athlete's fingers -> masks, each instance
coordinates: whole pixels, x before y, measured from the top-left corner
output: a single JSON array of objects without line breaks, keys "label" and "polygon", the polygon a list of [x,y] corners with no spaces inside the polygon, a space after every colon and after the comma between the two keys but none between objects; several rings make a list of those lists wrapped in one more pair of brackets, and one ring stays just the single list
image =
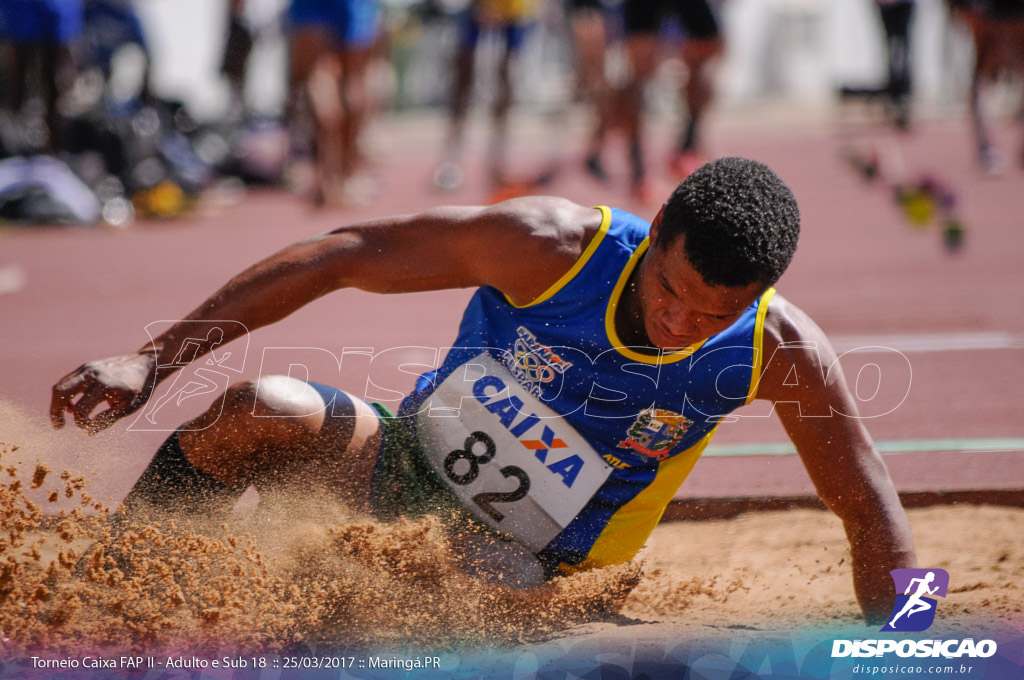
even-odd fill
[{"label": "athlete's fingers", "polygon": [[95,434],[109,427],[118,420],[125,414],[124,409],[118,409],[113,407],[99,413],[89,421],[87,429],[89,434]]},{"label": "athlete's fingers", "polygon": [[107,397],[103,387],[99,385],[92,385],[70,409],[77,426],[84,429],[91,430],[92,423],[90,415],[97,406],[107,400]]},{"label": "athlete's fingers", "polygon": [[90,434],[95,434],[109,427],[122,418],[136,411],[144,402],[144,400],[137,399],[133,400],[118,400],[113,403],[109,409],[99,413],[90,420],[89,431]]},{"label": "athlete's fingers", "polygon": [[70,373],[60,380],[52,389],[50,411],[51,421],[56,430],[64,427],[64,412],[70,409],[74,398],[85,391],[88,386],[86,373],[83,366]]},{"label": "athlete's fingers", "polygon": [[63,393],[55,386],[52,390],[50,409],[51,424],[56,429],[61,429],[64,425],[64,415],[66,401]]}]

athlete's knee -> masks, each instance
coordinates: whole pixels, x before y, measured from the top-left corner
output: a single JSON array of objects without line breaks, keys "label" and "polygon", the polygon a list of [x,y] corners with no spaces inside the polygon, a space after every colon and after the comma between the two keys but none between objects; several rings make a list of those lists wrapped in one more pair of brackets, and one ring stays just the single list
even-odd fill
[{"label": "athlete's knee", "polygon": [[308,430],[310,435],[315,433],[323,422],[325,406],[324,401],[317,391],[304,381],[280,375],[272,375],[237,383],[228,388],[224,401],[224,414],[230,416],[255,418],[264,427],[286,428],[290,430]]},{"label": "athlete's knee", "polygon": [[342,100],[345,111],[351,116],[359,116],[364,115],[369,108],[370,102],[370,96],[368,90],[368,84],[363,74],[347,76],[341,88]]},{"label": "athlete's knee", "polygon": [[719,36],[700,39],[694,39],[684,44],[682,51],[682,56],[685,64],[689,67],[698,67],[710,59],[723,53],[724,51],[724,40]]}]

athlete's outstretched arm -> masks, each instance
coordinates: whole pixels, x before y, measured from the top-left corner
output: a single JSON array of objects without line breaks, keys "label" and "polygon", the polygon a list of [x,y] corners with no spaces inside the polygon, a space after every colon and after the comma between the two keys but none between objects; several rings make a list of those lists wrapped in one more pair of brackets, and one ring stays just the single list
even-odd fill
[{"label": "athlete's outstretched arm", "polygon": [[890,569],[916,567],[916,557],[907,519],[888,471],[857,412],[856,405],[836,362],[836,354],[822,331],[805,313],[777,295],[772,301],[765,327],[764,366],[756,397],[771,400],[782,423],[795,446],[822,501],[841,518],[851,549],[855,593],[867,622],[880,624],[887,619],[894,601]]},{"label": "athlete's outstretched arm", "polygon": [[[215,342],[200,343],[192,361],[210,351],[215,344],[226,344],[243,333],[277,322],[315,299],[340,288],[356,288],[372,292],[395,293],[488,285],[496,287],[517,302],[526,302],[538,296],[569,270],[601,223],[601,213],[562,199],[530,196],[489,207],[449,207],[351,225],[290,245],[238,274],[172,328],[132,354],[86,363],[54,385],[51,403],[51,419],[55,427],[62,427],[65,412],[72,412],[76,424],[95,433],[144,405],[158,383],[181,366],[173,360],[183,341],[207,337],[208,320],[233,320]],[[93,417],[92,412],[105,401],[111,407]]]}]

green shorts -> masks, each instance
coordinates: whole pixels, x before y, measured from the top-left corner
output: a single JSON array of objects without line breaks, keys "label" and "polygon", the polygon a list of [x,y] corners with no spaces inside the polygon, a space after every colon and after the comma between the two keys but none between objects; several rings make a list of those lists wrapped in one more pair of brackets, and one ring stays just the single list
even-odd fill
[{"label": "green shorts", "polygon": [[[502,542],[512,540],[478,520],[432,467],[406,418],[395,417],[382,403],[371,403],[380,418],[383,440],[373,485],[373,514],[376,519],[386,522],[429,515],[438,517],[449,534],[474,535],[499,538]],[[544,580],[556,574],[553,565],[540,565]],[[501,550],[502,554],[509,554],[507,550]]]},{"label": "green shorts", "polygon": [[464,505],[435,471],[427,460],[420,444],[404,418],[395,417],[383,404],[374,401],[372,405],[379,415],[383,436],[382,447],[374,479],[373,496],[373,513],[376,518],[383,521],[392,521],[402,517],[418,517],[426,515],[434,515],[446,521],[453,521],[457,525],[474,522],[472,517]]}]

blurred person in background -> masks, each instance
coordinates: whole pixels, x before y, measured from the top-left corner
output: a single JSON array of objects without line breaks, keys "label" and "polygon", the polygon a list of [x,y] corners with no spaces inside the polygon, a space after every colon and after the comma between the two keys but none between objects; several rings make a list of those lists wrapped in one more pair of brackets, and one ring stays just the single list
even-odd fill
[{"label": "blurred person in background", "polygon": [[[971,34],[975,50],[975,63],[968,98],[979,164],[984,172],[991,174],[999,174],[1004,170],[1005,160],[993,141],[983,109],[982,97],[984,86],[1006,72],[1024,73],[1024,0],[948,0],[954,15],[966,25]],[[1019,155],[1019,161],[1024,167],[1024,146]]]},{"label": "blurred person in background", "polygon": [[309,197],[314,204],[321,205],[327,202],[345,204],[364,202],[373,192],[372,182],[363,172],[365,159],[360,148],[360,138],[370,111],[370,98],[367,75],[380,32],[380,8],[377,0],[291,0],[287,12],[290,35],[289,91],[285,114],[292,128],[293,142],[305,135],[314,161]]},{"label": "blurred person in background", "polygon": [[8,66],[8,81],[0,98],[5,113],[15,118],[25,114],[25,104],[35,95],[42,101],[42,128],[33,125],[31,120],[18,127],[39,130],[40,134],[33,134],[27,139],[29,150],[54,152],[60,148],[61,120],[58,103],[61,92],[66,90],[72,77],[71,61],[71,46],[82,33],[83,12],[80,0],[1,0],[0,5],[0,40],[6,48],[5,61]]},{"label": "blurred person in background", "polygon": [[645,202],[651,199],[651,189],[647,183],[643,152],[642,115],[644,88],[654,74],[658,62],[659,32],[665,19],[676,18],[685,33],[685,41],[680,49],[680,55],[688,71],[684,92],[688,117],[668,162],[669,170],[675,179],[682,180],[707,160],[700,148],[700,124],[713,95],[713,88],[709,72],[710,61],[725,50],[718,17],[708,0],[624,0],[624,19],[628,54],[632,75],[625,94],[631,105],[625,109],[631,169],[631,191],[635,197]]},{"label": "blurred person in background", "polygon": [[901,129],[905,129],[909,124],[910,117],[909,102],[912,84],[910,37],[910,28],[916,0],[876,0],[886,39],[886,47],[888,70],[888,77],[886,92],[892,112],[893,122]]},{"label": "blurred person in background", "polygon": [[232,113],[239,117],[245,109],[244,98],[245,77],[248,61],[254,42],[252,34],[243,19],[245,0],[229,0],[228,4],[227,31],[221,66],[221,72],[227,80],[231,90],[232,102]]},{"label": "blurred person in background", "polygon": [[474,0],[460,18],[458,42],[454,59],[452,91],[449,107],[449,128],[443,160],[434,172],[434,183],[439,189],[454,190],[462,184],[464,177],[461,161],[466,119],[473,87],[477,47],[485,33],[500,36],[501,46],[495,76],[495,92],[492,107],[492,134],[488,154],[489,173],[493,187],[499,188],[507,181],[506,152],[508,115],[513,99],[512,72],[521,49],[538,13],[538,0]]},{"label": "blurred person in background", "polygon": [[621,3],[610,0],[566,0],[566,13],[568,17],[575,54],[576,74],[576,96],[589,104],[593,110],[594,122],[588,137],[583,163],[585,170],[596,179],[603,182],[609,179],[600,158],[611,122],[611,87],[606,76],[606,52],[613,33],[610,25],[613,6]]}]

